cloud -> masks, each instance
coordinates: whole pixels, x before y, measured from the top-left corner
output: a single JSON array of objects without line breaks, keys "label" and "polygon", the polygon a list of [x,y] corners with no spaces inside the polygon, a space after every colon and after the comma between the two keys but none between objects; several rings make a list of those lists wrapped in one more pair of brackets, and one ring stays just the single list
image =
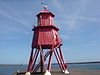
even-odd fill
[{"label": "cloud", "polygon": [[[29,34],[30,32],[28,31],[29,30],[31,29],[32,26],[29,21],[26,21],[26,19],[23,17],[23,15],[21,15],[21,12],[18,12],[14,7],[12,7],[8,3],[2,1],[2,2],[0,2],[0,5],[1,7],[0,7],[0,16],[1,16],[1,18],[0,18],[2,20],[2,17],[6,17],[6,19],[9,19],[7,21],[9,21],[10,20],[11,21],[11,25],[6,24],[6,22],[3,23],[1,22],[1,24],[0,24],[0,36],[9,33],[9,32],[19,32],[19,33]],[[17,23],[12,25],[13,22],[16,22]],[[19,27],[24,27],[19,29]],[[17,24],[20,24],[17,26]],[[6,20],[5,21],[6,21]],[[10,23],[10,22],[9,22]],[[6,31],[6,32],[5,32]]]},{"label": "cloud", "polygon": [[[79,14],[80,11],[80,9],[78,9],[73,13],[73,16],[69,18],[66,17],[67,16],[67,14],[64,14],[64,13],[60,15],[63,15],[64,14],[65,16],[63,16],[66,20],[67,23],[70,23],[68,25],[72,29],[74,29],[75,28],[76,18],[75,18]],[[61,3],[58,0],[53,0],[53,3],[57,9],[59,9],[59,11],[61,11],[61,12],[67,12],[67,10],[66,11],[64,10],[65,7],[63,6],[63,4]],[[65,21],[65,20],[64,21]],[[68,22],[69,21],[69,22]]]},{"label": "cloud", "polygon": [[77,23],[76,25],[77,21],[78,22],[76,18],[79,13],[80,13],[80,9],[79,9],[75,11],[72,17],[68,18],[70,19],[70,23],[68,24],[72,30],[73,29],[76,28]]},{"label": "cloud", "polygon": [[[30,29],[31,25],[28,20],[27,22],[26,19],[22,16],[21,12],[17,11],[14,7],[11,7],[8,3],[4,2],[2,2],[0,3],[1,9],[0,7],[1,11],[0,9],[0,14],[11,19],[16,21],[16,22],[20,23],[20,25],[24,26],[26,28]],[[6,9],[7,9],[7,10],[6,11]]]},{"label": "cloud", "polygon": [[78,16],[75,18],[80,19],[82,19],[83,20],[95,22],[98,21],[99,23],[100,19],[100,18],[92,18],[86,17]]},{"label": "cloud", "polygon": [[13,37],[15,36],[8,36],[4,38],[7,38],[5,39],[11,40],[20,39],[20,37],[19,36]]},{"label": "cloud", "polygon": [[30,29],[29,24],[24,21],[22,21],[22,20],[15,17],[3,11],[0,11],[0,14],[13,20],[14,20],[24,26]]},{"label": "cloud", "polygon": [[3,46],[7,44],[7,42],[0,42],[0,45]]},{"label": "cloud", "polygon": [[18,40],[22,38],[18,36],[15,36],[11,35],[13,36],[6,35],[6,38],[5,36],[1,37],[0,38],[0,43],[1,45],[5,45],[9,42],[7,42],[8,40],[11,41],[15,40],[13,41]]},{"label": "cloud", "polygon": [[[69,25],[71,29],[73,29],[77,27],[79,22],[77,19],[79,14],[81,13],[81,11],[86,9],[87,5],[89,2],[88,3],[89,0],[88,1],[86,0],[82,1],[79,1],[78,4],[77,6],[76,4],[77,8],[76,10],[75,10],[70,18],[66,15],[68,20],[68,17],[70,21]],[[79,7],[78,8],[78,6],[79,6]]]},{"label": "cloud", "polygon": [[67,35],[62,34],[61,37],[63,40],[69,40],[71,38]]},{"label": "cloud", "polygon": [[[23,28],[20,28],[15,26],[9,26],[9,25],[5,25],[5,26],[1,25],[1,27],[0,27],[0,35],[2,38],[3,36],[11,35],[11,34],[14,35],[14,34],[16,35],[18,33],[18,34],[22,34],[22,35],[29,35],[31,30],[27,30]],[[10,34],[10,33],[12,33]],[[17,33],[15,34],[15,33]]]},{"label": "cloud", "polygon": [[[84,25],[84,22],[88,22],[93,23],[100,22],[100,18],[87,17],[83,16],[75,15],[77,16],[66,16],[66,17],[64,21],[64,23],[61,19],[61,23],[62,22],[65,24],[63,26],[65,27],[62,27],[66,30],[67,29],[68,30],[72,30],[73,32],[74,29],[81,28],[81,24],[83,23]],[[82,21],[83,21],[83,22],[82,23]]]},{"label": "cloud", "polygon": [[[64,13],[60,15],[65,15],[63,17],[65,18],[64,22],[65,20],[67,24],[68,22],[67,26],[72,30],[78,27],[79,23],[78,25],[79,21],[79,19],[91,21],[95,21],[95,19],[91,18],[81,17],[80,13],[83,13],[83,10],[84,12],[90,2],[90,0],[80,0],[76,1],[73,5],[74,6],[73,8],[71,3],[73,2],[69,1],[65,1],[67,2],[62,4],[63,3],[58,0],[53,0],[53,3],[58,10],[59,8],[59,11],[64,12]],[[65,7],[65,3],[66,5],[68,7]],[[70,12],[68,15],[69,10]],[[71,15],[70,17],[68,16]],[[69,4],[68,5],[68,3],[69,3]],[[67,8],[67,9],[66,10],[66,8]],[[73,10],[74,10],[74,11],[73,12]],[[68,11],[68,12],[67,13],[67,11]]]},{"label": "cloud", "polygon": [[60,2],[57,0],[52,0],[53,3],[57,8],[58,9],[61,11],[64,11],[62,6]]}]

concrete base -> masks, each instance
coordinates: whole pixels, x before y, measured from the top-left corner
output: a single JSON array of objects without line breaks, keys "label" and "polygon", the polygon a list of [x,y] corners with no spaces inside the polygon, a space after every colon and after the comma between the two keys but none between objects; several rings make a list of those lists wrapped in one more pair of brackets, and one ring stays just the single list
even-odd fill
[{"label": "concrete base", "polygon": [[31,73],[30,72],[26,72],[25,75],[31,75]]},{"label": "concrete base", "polygon": [[69,74],[69,71],[68,73],[67,68],[64,72],[65,74]]},{"label": "concrete base", "polygon": [[47,69],[46,72],[45,71],[44,75],[51,75],[51,74]]},{"label": "concrete base", "polygon": [[[100,70],[87,70],[75,69],[68,69],[69,73],[70,71],[69,75],[100,75]],[[65,75],[65,73],[62,73],[60,69],[59,70],[55,69],[54,71],[53,69],[50,71],[52,75]],[[20,71],[18,74],[17,72],[13,74],[11,75],[25,75],[26,71]],[[31,75],[44,75],[44,73],[36,73],[32,74],[31,72]]]}]

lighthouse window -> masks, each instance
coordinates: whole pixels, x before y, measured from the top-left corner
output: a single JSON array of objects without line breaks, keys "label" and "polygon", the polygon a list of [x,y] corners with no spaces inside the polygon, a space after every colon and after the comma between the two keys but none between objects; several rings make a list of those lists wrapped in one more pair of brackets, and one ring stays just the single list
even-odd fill
[{"label": "lighthouse window", "polygon": [[49,21],[50,25],[52,25],[51,22],[51,15]]},{"label": "lighthouse window", "polygon": [[44,15],[44,25],[48,25],[49,24],[48,21],[48,15]]},{"label": "lighthouse window", "polygon": [[40,17],[38,19],[38,24],[40,25],[41,24],[42,16],[40,14]]},{"label": "lighthouse window", "polygon": [[48,18],[44,21],[46,21],[45,24],[48,25],[49,25],[49,19]]},{"label": "lighthouse window", "polygon": [[40,14],[40,19],[42,19],[42,16]]},{"label": "lighthouse window", "polygon": [[50,17],[50,25],[53,25],[53,19],[54,18]]},{"label": "lighthouse window", "polygon": [[39,26],[39,19],[37,19],[37,23]]}]

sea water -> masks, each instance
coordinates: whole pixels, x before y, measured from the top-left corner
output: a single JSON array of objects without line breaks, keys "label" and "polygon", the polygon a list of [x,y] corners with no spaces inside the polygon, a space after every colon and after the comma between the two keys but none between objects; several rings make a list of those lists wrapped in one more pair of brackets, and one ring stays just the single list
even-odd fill
[{"label": "sea water", "polygon": [[[0,75],[12,75],[18,70],[26,70],[27,69],[27,65],[22,65],[18,66],[0,66]],[[100,70],[100,63],[94,63],[90,64],[69,64],[68,67],[70,69],[82,69],[95,70]],[[53,70],[54,69],[58,69],[60,67],[56,64],[54,65],[52,65]]]}]

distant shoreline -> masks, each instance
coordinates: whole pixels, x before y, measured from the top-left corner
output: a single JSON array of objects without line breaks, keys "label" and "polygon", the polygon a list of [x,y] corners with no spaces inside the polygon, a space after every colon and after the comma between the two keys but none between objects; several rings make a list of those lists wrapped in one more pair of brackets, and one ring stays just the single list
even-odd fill
[{"label": "distant shoreline", "polygon": [[100,63],[100,61],[95,61],[97,62],[79,62],[67,63],[70,64],[87,64],[96,63]]},{"label": "distant shoreline", "polygon": [[[77,62],[67,63],[70,64],[89,64],[96,63],[100,63],[100,61],[95,61],[97,62]],[[0,64],[0,66],[18,66],[27,65],[29,64]],[[59,63],[52,63],[52,65],[57,65]]]},{"label": "distant shoreline", "polygon": [[21,66],[23,64],[0,64],[0,66]]},{"label": "distant shoreline", "polygon": [[[78,62],[66,63],[69,64],[89,64],[96,63],[100,63],[100,61],[95,61],[97,62]],[[52,63],[52,65],[56,65],[58,63]]]}]

